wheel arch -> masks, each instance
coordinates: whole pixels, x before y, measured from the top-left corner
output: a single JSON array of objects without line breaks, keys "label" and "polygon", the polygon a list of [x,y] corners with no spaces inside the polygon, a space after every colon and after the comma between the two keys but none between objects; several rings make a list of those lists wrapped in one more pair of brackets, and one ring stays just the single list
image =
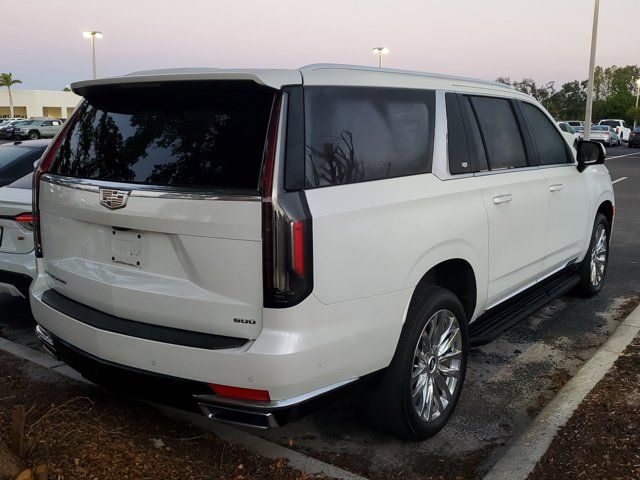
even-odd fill
[{"label": "wheel arch", "polygon": [[607,218],[609,224],[609,228],[612,229],[615,212],[614,206],[611,200],[608,199],[601,202],[596,210],[596,214],[601,213]]},{"label": "wheel arch", "polygon": [[409,304],[410,309],[416,298],[425,287],[432,286],[438,286],[449,290],[456,295],[462,304],[469,321],[472,319],[478,303],[478,288],[476,272],[470,262],[462,258],[452,258],[442,261],[432,267],[422,275],[415,288]]}]

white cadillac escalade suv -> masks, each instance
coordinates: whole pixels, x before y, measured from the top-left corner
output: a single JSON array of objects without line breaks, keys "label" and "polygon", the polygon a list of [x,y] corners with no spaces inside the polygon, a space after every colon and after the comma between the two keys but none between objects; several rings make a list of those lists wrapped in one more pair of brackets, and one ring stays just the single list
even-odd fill
[{"label": "white cadillac escalade suv", "polygon": [[405,438],[424,439],[436,433],[450,418],[462,389],[469,348],[490,341],[552,299],[570,290],[583,297],[598,294],[604,282],[614,210],[614,196],[601,145],[581,141],[576,152],[564,139],[553,119],[533,98],[500,84],[412,72],[336,65],[314,65],[295,70],[236,70],[202,69],[150,71],[72,84],[73,91],[85,98],[46,152],[34,178],[37,275],[30,292],[39,338],[48,350],[93,380],[118,387],[129,384],[161,401],[180,393],[212,419],[264,428],[275,426],[350,388],[363,396],[373,425]]}]

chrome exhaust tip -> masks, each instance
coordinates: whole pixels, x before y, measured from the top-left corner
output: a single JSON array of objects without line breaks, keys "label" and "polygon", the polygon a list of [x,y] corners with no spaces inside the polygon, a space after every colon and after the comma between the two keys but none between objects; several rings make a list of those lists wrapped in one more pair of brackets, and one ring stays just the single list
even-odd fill
[{"label": "chrome exhaust tip", "polygon": [[272,428],[276,428],[280,426],[272,412],[264,412],[228,406],[214,405],[199,403],[198,406],[206,417],[212,420],[218,421],[234,425],[263,430],[267,430]]},{"label": "chrome exhaust tip", "polygon": [[35,329],[35,333],[37,338],[44,349],[47,353],[56,359],[59,360],[55,347],[54,341],[52,336],[48,330],[39,325],[37,325]]}]

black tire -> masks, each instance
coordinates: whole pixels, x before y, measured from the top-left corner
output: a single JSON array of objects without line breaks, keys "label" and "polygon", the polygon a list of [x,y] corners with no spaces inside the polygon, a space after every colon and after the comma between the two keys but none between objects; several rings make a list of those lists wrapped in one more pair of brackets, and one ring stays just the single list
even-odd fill
[{"label": "black tire", "polygon": [[29,132],[28,137],[31,140],[36,140],[40,138],[40,134],[38,131],[34,130]]},{"label": "black tire", "polygon": [[[414,440],[423,440],[433,436],[446,424],[455,409],[464,381],[467,363],[468,341],[468,327],[466,314],[458,298],[450,291],[440,287],[428,286],[416,292],[410,308],[392,361],[373,391],[366,393],[366,412],[368,420],[374,427],[402,438]],[[415,385],[412,377],[417,368],[414,363],[419,345],[424,345],[422,341],[423,333],[427,333],[428,324],[432,326],[437,313],[444,315],[445,328],[448,320],[453,325],[449,312],[456,318],[459,328],[459,335],[437,335],[446,339],[454,339],[459,348],[459,355],[455,356],[456,360],[448,360],[437,355],[432,364],[431,359],[423,364],[424,374],[416,376]],[[429,410],[436,418],[427,421],[418,414],[412,400],[412,390],[416,387],[419,380],[424,380],[425,392],[428,384],[437,397],[433,396],[433,403],[429,402]],[[441,412],[435,412],[436,406],[443,403],[438,392],[445,392],[440,387],[442,379],[446,382],[453,377],[449,374],[443,374],[441,368],[448,370],[454,365],[450,362],[457,362],[458,376],[447,403]],[[423,410],[428,393],[424,393],[418,401],[422,401]],[[434,373],[426,371],[432,367]]]},{"label": "black tire", "polygon": [[[578,270],[580,278],[580,283],[574,288],[573,293],[579,296],[587,298],[597,295],[601,290],[605,280],[609,257],[609,249],[610,227],[608,220],[602,213],[598,213],[595,220],[590,241],[589,248]],[[606,248],[603,267],[600,279],[596,282],[592,281],[592,260],[594,256],[594,250],[598,249],[597,245],[600,226],[602,226],[606,235],[605,242],[605,248]]]}]

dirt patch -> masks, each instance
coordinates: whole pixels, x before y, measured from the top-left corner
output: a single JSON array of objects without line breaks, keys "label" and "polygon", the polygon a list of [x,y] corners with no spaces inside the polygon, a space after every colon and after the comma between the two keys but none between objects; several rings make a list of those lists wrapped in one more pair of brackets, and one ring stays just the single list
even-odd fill
[{"label": "dirt patch", "polygon": [[480,478],[479,469],[495,446],[489,446],[463,456],[449,457],[424,454],[420,455],[409,455],[401,462],[402,466],[382,465],[373,458],[367,455],[344,454],[325,452],[311,452],[314,457],[324,461],[373,480],[468,480]]},{"label": "dirt patch", "polygon": [[90,480],[161,479],[306,479],[306,474],[288,467],[285,460],[270,460],[253,454],[241,447],[224,441],[189,424],[166,419],[145,404],[124,398],[119,398],[98,387],[74,383],[54,373],[0,351],[0,437],[7,438],[11,412],[16,405],[25,405],[27,412],[27,435],[33,445],[25,463],[29,465],[47,464],[50,479],[59,480],[85,479]]},{"label": "dirt patch", "polygon": [[540,393],[533,403],[527,407],[527,414],[532,418],[536,416],[539,412],[553,397],[570,379],[572,375],[567,369],[559,369],[547,375],[541,375],[542,378],[546,378],[550,383],[548,389]]},{"label": "dirt patch", "polygon": [[638,387],[640,383],[640,339],[636,338],[607,374],[587,396],[565,426],[560,431],[545,454],[529,477],[529,480],[574,479],[580,478],[591,479],[640,479],[640,399],[638,393]]}]

